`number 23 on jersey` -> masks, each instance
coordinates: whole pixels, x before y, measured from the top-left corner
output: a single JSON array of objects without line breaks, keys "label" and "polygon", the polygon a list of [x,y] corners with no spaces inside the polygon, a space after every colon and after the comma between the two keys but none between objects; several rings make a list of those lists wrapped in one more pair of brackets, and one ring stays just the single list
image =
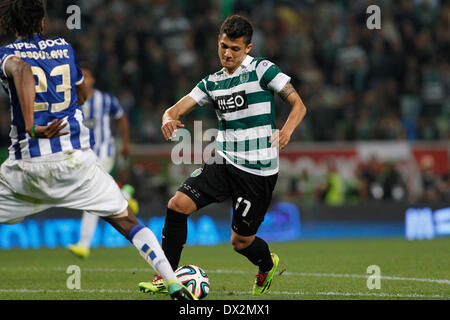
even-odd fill
[{"label": "number 23 on jersey", "polygon": [[[61,76],[61,83],[56,86],[55,91],[64,94],[64,101],[50,104],[47,102],[35,102],[34,111],[48,111],[53,113],[62,111],[69,107],[71,100],[70,67],[67,63],[56,67],[50,72],[50,77],[56,77]],[[35,76],[37,76],[38,82],[36,86],[36,93],[44,93],[48,91],[48,84],[47,77],[43,69],[36,66],[32,66],[32,71]]]}]

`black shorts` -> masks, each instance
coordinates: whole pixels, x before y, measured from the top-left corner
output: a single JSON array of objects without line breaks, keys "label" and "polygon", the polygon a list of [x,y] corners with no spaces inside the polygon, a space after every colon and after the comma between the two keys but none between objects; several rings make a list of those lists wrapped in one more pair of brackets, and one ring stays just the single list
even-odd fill
[{"label": "black shorts", "polygon": [[268,176],[261,176],[248,173],[238,168],[222,159],[222,162],[206,163],[202,168],[195,170],[189,178],[182,183],[178,190],[188,196],[195,202],[197,209],[201,209],[209,204],[221,202],[231,197],[233,206],[232,228],[238,235],[247,236],[255,235],[260,225],[263,221],[272,198],[272,194],[279,174]]}]

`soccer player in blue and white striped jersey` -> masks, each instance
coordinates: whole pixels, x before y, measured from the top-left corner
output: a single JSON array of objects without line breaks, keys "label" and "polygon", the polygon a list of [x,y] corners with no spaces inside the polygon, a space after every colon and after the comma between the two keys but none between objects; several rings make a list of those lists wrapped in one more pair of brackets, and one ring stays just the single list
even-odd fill
[{"label": "soccer player in blue and white striped jersey", "polygon": [[[95,88],[96,80],[90,68],[82,66],[82,70],[87,88],[88,96],[87,100],[82,107],[84,115],[84,123],[91,131],[95,138],[95,143],[92,148],[98,157],[102,162],[107,159],[114,161],[115,153],[115,142],[111,127],[111,118],[117,121],[118,128],[122,139],[122,147],[120,154],[126,158],[129,154],[129,129],[128,120],[123,108],[119,102],[118,98],[106,92],[103,92]],[[113,163],[104,167],[107,172],[111,171]]]},{"label": "soccer player in blue and white striped jersey", "polygon": [[[81,69],[84,76],[84,80],[87,90],[87,100],[82,107],[84,115],[84,123],[90,130],[95,139],[95,143],[92,148],[96,154],[100,163],[106,172],[111,173],[114,166],[116,153],[115,141],[111,127],[111,118],[115,119],[122,139],[120,155],[126,159],[129,154],[129,126],[127,117],[117,97],[105,92],[103,92],[95,88],[96,80],[90,67],[84,66]],[[83,212],[80,231],[80,238],[78,243],[69,245],[69,250],[76,255],[82,258],[89,257],[91,241],[98,223],[98,216],[91,214],[88,212]],[[139,207],[136,201],[128,191],[135,191],[131,186],[125,185],[123,191],[129,202],[129,206],[136,215]]]},{"label": "soccer player in blue and white striped jersey", "polygon": [[192,300],[196,299],[185,287],[176,281],[176,277],[158,241],[150,229],[140,224],[128,208],[128,203],[113,178],[97,164],[97,158],[90,148],[93,142],[88,128],[82,122],[83,116],[80,105],[86,100],[86,89],[76,57],[71,45],[61,38],[47,39],[43,37],[45,22],[45,9],[43,0],[5,0],[0,3],[0,28],[15,36],[17,40],[6,46],[0,47],[0,79],[10,98],[12,123],[10,136],[12,141],[8,159],[0,166],[0,223],[18,223],[26,217],[53,207],[62,207],[87,211],[102,217],[132,242],[144,259],[168,281],[167,288],[173,299]]}]

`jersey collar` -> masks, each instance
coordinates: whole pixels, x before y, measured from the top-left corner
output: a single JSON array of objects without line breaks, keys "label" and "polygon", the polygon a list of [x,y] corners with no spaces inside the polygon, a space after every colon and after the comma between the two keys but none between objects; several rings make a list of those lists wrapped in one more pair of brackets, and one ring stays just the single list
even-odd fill
[{"label": "jersey collar", "polygon": [[253,59],[253,57],[249,55],[247,55],[245,59],[243,61],[240,66],[242,68],[247,68]]},{"label": "jersey collar", "polygon": [[237,68],[236,69],[232,75],[231,73],[231,75],[226,72],[225,68],[222,69],[223,73],[228,77],[233,77],[241,73],[243,69],[246,69],[250,64],[253,59],[253,57],[249,55],[247,55],[245,59],[241,62],[241,65]]}]

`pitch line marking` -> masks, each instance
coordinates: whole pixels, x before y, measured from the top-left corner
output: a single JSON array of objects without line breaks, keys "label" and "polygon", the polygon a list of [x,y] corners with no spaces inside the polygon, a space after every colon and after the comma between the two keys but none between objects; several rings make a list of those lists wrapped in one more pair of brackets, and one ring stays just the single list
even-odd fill
[{"label": "pitch line marking", "polygon": [[[398,294],[384,293],[380,293],[348,292],[315,292],[293,291],[275,291],[273,292],[271,291],[267,294],[284,295],[313,295],[336,296],[370,296],[377,297],[400,298],[439,298],[450,299],[450,296],[446,296],[433,294],[434,295],[418,294]],[[252,294],[249,290],[248,292],[244,291],[227,291],[232,296],[233,294],[242,295],[250,295]]]},{"label": "pitch line marking", "polygon": [[[350,278],[364,278],[364,279],[368,278],[368,275],[352,274],[325,273],[319,273],[297,272],[283,272],[283,275],[294,276],[327,277]],[[450,284],[450,280],[444,279],[437,279],[415,278],[406,277],[390,276],[380,276],[380,278],[386,280],[409,281],[428,282],[433,283],[446,284]],[[230,274],[249,274],[250,272],[238,270],[227,270],[219,269],[217,270],[212,270],[208,271],[209,273]]]},{"label": "pitch line marking", "polygon": [[[291,276],[312,277],[325,277],[348,278],[358,278],[367,279],[369,275],[353,274],[327,273],[294,272],[285,271],[283,275]],[[450,285],[450,280],[446,279],[437,279],[419,278],[411,277],[389,276],[383,276],[379,277],[383,280],[404,281],[410,281],[434,283]],[[82,268],[81,271],[94,272],[147,272],[152,270],[149,268]],[[5,268],[0,267],[1,271],[15,270],[34,271],[64,271],[67,269],[62,267],[50,268],[35,267],[17,268]],[[233,270],[218,269],[214,270],[208,270],[207,273],[228,274],[253,274],[255,272],[239,270]]]},{"label": "pitch line marking", "polygon": [[[270,291],[268,295],[288,295],[301,296],[310,295],[333,296],[342,296],[351,297],[351,296],[368,297],[403,298],[427,298],[434,299],[438,298],[443,299],[450,299],[450,296],[446,296],[433,294],[432,295],[420,294],[401,294],[379,293],[349,292],[335,292],[331,291],[327,292],[318,292],[296,291]],[[129,293],[139,293],[139,290],[123,289],[80,289],[76,290],[58,289],[29,289],[24,288],[20,289],[0,289],[0,293],[52,293],[103,293],[118,294]],[[251,295],[251,291],[217,291],[217,293],[232,295]]]}]

